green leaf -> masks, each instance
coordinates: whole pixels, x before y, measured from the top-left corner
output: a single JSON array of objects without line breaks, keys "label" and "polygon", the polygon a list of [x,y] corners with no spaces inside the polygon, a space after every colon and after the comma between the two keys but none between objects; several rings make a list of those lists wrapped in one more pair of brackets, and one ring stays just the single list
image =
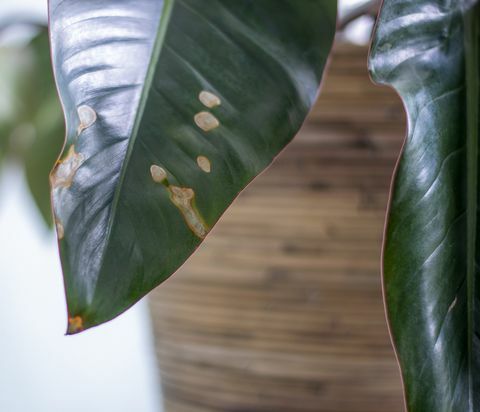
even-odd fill
[{"label": "green leaf", "polygon": [[17,115],[15,85],[17,82],[18,72],[17,67],[23,67],[19,63],[19,54],[18,50],[14,48],[0,47],[0,89],[3,93],[0,93],[0,170],[9,151],[10,137],[14,127],[16,113]]},{"label": "green leaf", "polygon": [[50,5],[51,39],[55,73],[67,119],[67,139],[64,156],[51,177],[69,314],[69,333],[74,333],[114,318],[167,278],[190,256],[238,193],[267,166],[296,133],[314,102],[335,31],[336,0],[294,0],[169,0],[165,1],[131,0],[100,2],[96,0],[51,0]]},{"label": "green leaf", "polygon": [[35,138],[26,151],[24,157],[24,161],[25,175],[30,192],[45,223],[49,226],[53,225],[51,201],[50,196],[49,174],[55,164],[58,154],[62,147],[65,134],[64,120],[56,94],[51,96],[44,101],[34,119],[33,125],[35,129]]},{"label": "green leaf", "polygon": [[408,123],[408,135],[395,173],[386,231],[383,262],[385,295],[390,326],[402,370],[408,409],[415,412],[480,411],[479,329],[480,325],[478,306],[479,293],[477,256],[480,250],[477,245],[478,169],[478,112],[479,106],[478,69],[478,36],[479,10],[477,1],[385,0],[374,37],[370,59],[371,76],[378,82],[392,85],[399,93],[406,108]]},{"label": "green leaf", "polygon": [[53,222],[50,202],[49,173],[54,165],[65,135],[63,117],[54,82],[49,50],[48,32],[45,26],[27,45],[0,49],[0,73],[3,93],[0,103],[0,159],[7,156],[19,162],[24,167],[27,182],[34,200],[45,222],[50,226]]},{"label": "green leaf", "polygon": [[23,158],[27,182],[32,196],[45,222],[49,225],[53,224],[50,195],[49,180],[49,174],[53,167],[63,144],[65,133],[64,119],[55,86],[49,50],[49,44],[48,33],[46,29],[33,39],[28,48],[31,53],[31,71],[21,84],[21,96],[23,96],[24,121],[32,125],[35,131],[35,136],[23,153]]},{"label": "green leaf", "polygon": [[6,156],[8,145],[8,139],[10,128],[10,126],[6,123],[4,123],[0,122],[0,172],[2,171],[4,160]]}]

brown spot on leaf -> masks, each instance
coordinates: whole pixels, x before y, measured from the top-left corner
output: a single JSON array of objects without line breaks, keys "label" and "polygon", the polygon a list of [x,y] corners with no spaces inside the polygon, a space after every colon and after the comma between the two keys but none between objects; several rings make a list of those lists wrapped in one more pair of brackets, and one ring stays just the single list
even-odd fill
[{"label": "brown spot on leaf", "polygon": [[211,172],[211,164],[208,158],[204,156],[198,156],[197,159],[197,163],[198,165],[204,172],[209,173]]},{"label": "brown spot on leaf", "polygon": [[165,170],[161,167],[157,165],[152,165],[150,168],[151,175],[153,180],[157,183],[161,183],[167,178],[167,174]]},{"label": "brown spot on leaf", "polygon": [[70,334],[74,334],[82,331],[83,329],[83,320],[80,316],[76,316],[74,317],[69,317],[68,322],[68,328],[67,333]]},{"label": "brown spot on leaf", "polygon": [[169,186],[168,188],[170,192],[172,202],[181,212],[188,226],[198,237],[203,239],[208,233],[208,230],[206,225],[193,205],[193,201],[195,196],[193,189],[189,188],[183,188],[175,186]]},{"label": "brown spot on leaf", "polygon": [[194,120],[197,126],[203,130],[207,132],[212,130],[218,127],[220,124],[217,118],[212,114],[208,112],[203,111],[199,113],[198,113],[194,116]]},{"label": "brown spot on leaf", "polygon": [[55,189],[60,187],[65,188],[69,188],[72,184],[76,173],[78,169],[84,161],[84,156],[80,153],[76,153],[73,144],[69,150],[66,158],[58,162],[50,177],[52,189]]},{"label": "brown spot on leaf", "polygon": [[77,133],[79,136],[81,132],[86,129],[93,125],[97,119],[97,116],[95,111],[90,107],[86,105],[81,105],[83,106],[78,107],[77,112],[79,117],[80,123],[78,127]]},{"label": "brown spot on leaf", "polygon": [[213,108],[217,106],[221,105],[221,101],[219,97],[212,93],[207,91],[201,91],[199,95],[199,99],[202,104],[209,108]]},{"label": "brown spot on leaf", "polygon": [[62,240],[64,237],[65,231],[64,233],[64,228],[63,224],[59,221],[56,221],[56,226],[57,236],[59,240]]}]

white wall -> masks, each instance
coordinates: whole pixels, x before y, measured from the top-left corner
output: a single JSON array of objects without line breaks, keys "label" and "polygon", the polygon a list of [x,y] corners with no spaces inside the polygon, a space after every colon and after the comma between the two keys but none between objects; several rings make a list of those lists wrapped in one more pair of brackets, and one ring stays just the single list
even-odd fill
[{"label": "white wall", "polygon": [[11,168],[0,180],[0,412],[158,412],[160,408],[159,385],[147,307],[143,302],[112,322],[79,335],[65,337],[66,315],[62,278],[54,235],[46,231],[30,200],[21,173]]}]

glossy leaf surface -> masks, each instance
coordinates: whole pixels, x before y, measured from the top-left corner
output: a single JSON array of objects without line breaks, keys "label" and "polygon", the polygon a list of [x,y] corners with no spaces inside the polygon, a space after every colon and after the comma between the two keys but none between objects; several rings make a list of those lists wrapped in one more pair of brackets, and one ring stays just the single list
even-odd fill
[{"label": "glossy leaf surface", "polygon": [[51,40],[56,77],[67,118],[67,139],[64,152],[51,178],[69,313],[69,333],[74,333],[112,319],[137,301],[169,276],[188,258],[239,192],[268,165],[297,132],[315,99],[335,30],[336,0],[294,0],[177,0],[173,1],[145,0],[102,1],[94,0],[50,0]]},{"label": "glossy leaf surface", "polygon": [[478,361],[479,350],[478,273],[477,256],[480,250],[477,244],[478,172],[478,5],[476,1],[404,0],[385,0],[376,29],[370,59],[371,76],[379,82],[392,85],[404,101],[408,122],[408,134],[394,179],[384,249],[384,288],[388,316],[403,375],[408,409],[415,412],[480,411],[478,376],[480,372]]}]

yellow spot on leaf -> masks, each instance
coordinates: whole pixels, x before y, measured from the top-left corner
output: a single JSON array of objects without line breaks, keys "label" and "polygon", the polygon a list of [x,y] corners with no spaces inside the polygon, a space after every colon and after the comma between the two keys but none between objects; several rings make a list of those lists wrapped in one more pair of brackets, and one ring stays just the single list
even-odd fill
[{"label": "yellow spot on leaf", "polygon": [[197,163],[198,165],[204,172],[209,173],[211,172],[211,164],[208,158],[204,156],[198,156],[197,159]]},{"label": "yellow spot on leaf", "polygon": [[169,186],[169,189],[172,201],[182,214],[188,226],[198,237],[203,239],[207,235],[208,231],[206,224],[203,221],[198,212],[192,205],[195,195],[194,191],[190,188],[183,188],[175,186]]},{"label": "yellow spot on leaf", "polygon": [[66,158],[58,162],[50,177],[52,189],[55,189],[60,187],[64,188],[68,188],[72,185],[75,175],[77,171],[84,161],[84,156],[80,153],[76,153],[73,144],[69,150]]},{"label": "yellow spot on leaf", "polygon": [[80,316],[76,316],[74,317],[70,317],[68,320],[68,328],[67,333],[70,334],[74,334],[82,331],[83,329],[83,320]]},{"label": "yellow spot on leaf", "polygon": [[150,168],[151,175],[153,180],[157,183],[161,183],[167,178],[167,174],[165,170],[161,167],[157,165],[152,165]]},{"label": "yellow spot on leaf", "polygon": [[83,106],[78,107],[77,112],[79,117],[80,123],[77,131],[78,135],[84,130],[88,128],[94,124],[97,119],[97,116],[95,111],[90,107],[86,105],[81,105]]},{"label": "yellow spot on leaf", "polygon": [[207,91],[202,91],[199,95],[199,99],[203,105],[204,105],[209,108],[213,108],[217,106],[221,105],[221,101],[219,97],[212,93]]},{"label": "yellow spot on leaf", "polygon": [[208,112],[203,111],[199,113],[198,113],[194,116],[194,120],[197,126],[203,130],[207,132],[212,130],[218,127],[220,124],[218,120],[215,116]]}]

